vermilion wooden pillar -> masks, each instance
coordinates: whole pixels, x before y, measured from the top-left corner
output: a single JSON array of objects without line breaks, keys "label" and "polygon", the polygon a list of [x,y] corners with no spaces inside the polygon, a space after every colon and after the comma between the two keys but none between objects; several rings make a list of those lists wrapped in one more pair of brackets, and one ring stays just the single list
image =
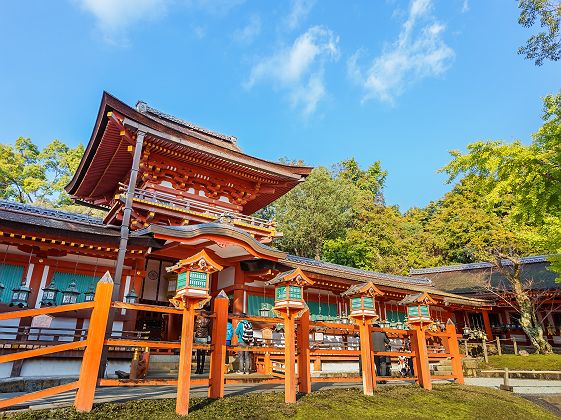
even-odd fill
[{"label": "vermilion wooden pillar", "polygon": [[489,317],[489,312],[485,310],[481,311],[484,324],[485,331],[487,338],[488,342],[489,341],[493,340],[493,335]]},{"label": "vermilion wooden pillar", "polygon": [[212,327],[212,343],[213,347],[211,353],[208,398],[220,398],[224,397],[224,382],[225,368],[226,346],[226,333],[228,318],[228,296],[222,291],[217,296],[214,301],[214,312],[215,316]]},{"label": "vermilion wooden pillar", "polygon": [[418,384],[425,389],[432,390],[432,384],[430,374],[428,355],[426,344],[426,337],[424,329],[422,326],[416,325],[412,331],[411,329],[411,342],[412,348],[415,353],[415,371]]},{"label": "vermilion wooden pillar", "polygon": [[190,382],[192,358],[194,323],[195,307],[195,303],[186,300],[183,312],[182,323],[182,331],[180,348],[178,382],[177,389],[176,412],[179,415],[185,416],[188,414],[189,402]]},{"label": "vermilion wooden pillar", "polygon": [[374,365],[372,355],[372,343],[369,323],[365,320],[357,321],[359,326],[362,369],[363,389],[365,395],[373,395],[373,391],[376,386],[376,376],[374,370]]},{"label": "vermilion wooden pillar", "polygon": [[452,364],[452,372],[455,377],[457,383],[462,384],[464,383],[464,379],[461,356],[458,342],[457,338],[457,334],[455,326],[453,322],[449,320],[446,326],[446,331],[448,335],[447,346],[447,351],[451,354]]},{"label": "vermilion wooden pillar", "polygon": [[282,314],[284,321],[285,351],[285,403],[296,403],[296,392],[295,351],[295,320],[296,312],[288,310],[288,311]]},{"label": "vermilion wooden pillar", "polygon": [[86,340],[87,346],[83,356],[79,381],[79,387],[75,397],[74,408],[80,412],[88,412],[92,409],[97,381],[98,372],[101,360],[104,345],[107,322],[111,306],[113,286],[113,281],[108,271],[97,283],[94,299],[95,306],[92,311],[88,331],[88,335]]},{"label": "vermilion wooden pillar", "polygon": [[310,363],[310,357],[309,334],[310,325],[309,309],[301,315],[297,336],[298,350],[298,388],[299,392],[307,394],[311,392]]}]

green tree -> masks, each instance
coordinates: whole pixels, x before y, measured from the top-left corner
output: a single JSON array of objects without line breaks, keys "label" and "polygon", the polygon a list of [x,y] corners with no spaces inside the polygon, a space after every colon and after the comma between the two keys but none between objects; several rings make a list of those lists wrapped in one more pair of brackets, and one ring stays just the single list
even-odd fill
[{"label": "green tree", "polygon": [[[489,209],[497,208],[509,210],[502,215],[502,225],[505,229],[505,234],[477,250],[479,259],[491,262],[505,275],[516,300],[520,314],[520,324],[540,354],[551,352],[551,347],[543,337],[543,328],[537,319],[535,306],[521,281],[520,274],[522,251],[539,247],[546,252],[551,253],[559,252],[561,223],[559,217],[561,206],[560,196],[561,180],[561,98],[559,94],[547,96],[544,100],[544,124],[533,137],[532,143],[527,146],[518,141],[511,143],[497,141],[487,142],[477,142],[469,145],[467,153],[463,154],[457,151],[451,152],[453,160],[442,170],[448,174],[450,181],[463,177],[469,177],[479,195],[484,198]],[[558,260],[554,266],[559,265]]]},{"label": "green tree", "polygon": [[28,138],[19,137],[14,145],[0,144],[0,197],[6,199],[12,199],[20,202],[54,206],[69,204],[70,200],[64,189],[78,165],[84,150],[82,144],[72,149],[58,140],[54,140],[42,150]]},{"label": "green tree", "polygon": [[557,61],[561,56],[561,2],[557,0],[519,0],[520,15],[518,21],[523,26],[529,28],[535,25],[537,19],[539,20],[540,26],[543,30],[537,34],[530,37],[525,46],[519,48],[518,53],[525,55],[527,59],[534,60],[536,65],[540,66],[546,60]]},{"label": "green tree", "polygon": [[326,240],[338,237],[344,234],[345,229],[351,224],[353,210],[354,192],[352,185],[335,177],[325,167],[319,167],[314,169],[304,182],[277,200],[268,208],[267,214],[276,218],[278,230],[285,236],[277,240],[276,245],[280,248],[296,255],[318,259],[322,257],[323,244]]},{"label": "green tree", "polygon": [[382,191],[384,186],[387,175],[387,171],[383,170],[380,161],[376,161],[365,170],[362,170],[355,158],[350,158],[352,159],[345,160],[335,166],[335,172],[337,177],[354,185],[360,190],[364,191],[370,194],[376,202],[383,203],[383,195]]},{"label": "green tree", "polygon": [[423,226],[413,219],[402,215],[396,207],[385,206],[371,201],[368,196],[363,195],[361,199],[357,200],[353,227],[346,230],[344,237],[327,240],[324,244],[324,258],[328,261],[359,268],[397,274],[407,274],[411,266],[422,267],[430,265],[437,265],[442,261],[437,257],[431,256],[432,246],[432,241],[423,231]]}]

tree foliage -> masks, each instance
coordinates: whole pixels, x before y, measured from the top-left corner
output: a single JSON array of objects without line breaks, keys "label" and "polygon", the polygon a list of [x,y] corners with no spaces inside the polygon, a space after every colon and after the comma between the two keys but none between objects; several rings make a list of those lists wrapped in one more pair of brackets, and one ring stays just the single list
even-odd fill
[{"label": "tree foliage", "polygon": [[354,197],[352,189],[347,182],[336,177],[324,167],[318,167],[313,170],[307,180],[274,202],[265,212],[276,219],[278,229],[284,236],[275,244],[280,248],[296,255],[320,259],[322,255],[323,243],[327,240],[340,236],[351,223]]},{"label": "tree foliage", "polygon": [[68,183],[77,167],[84,152],[83,145],[71,148],[59,140],[54,140],[46,146],[42,150],[28,138],[19,137],[13,145],[7,144],[0,144],[0,198],[14,200],[19,202],[58,207],[70,205],[71,202],[63,187]]},{"label": "tree foliage", "polygon": [[538,20],[540,25],[543,30],[528,39],[526,45],[518,49],[519,54],[525,55],[527,59],[534,60],[536,65],[541,66],[544,60],[558,61],[561,57],[561,2],[558,0],[519,0],[520,15],[518,21],[523,26],[529,28],[534,26]]}]

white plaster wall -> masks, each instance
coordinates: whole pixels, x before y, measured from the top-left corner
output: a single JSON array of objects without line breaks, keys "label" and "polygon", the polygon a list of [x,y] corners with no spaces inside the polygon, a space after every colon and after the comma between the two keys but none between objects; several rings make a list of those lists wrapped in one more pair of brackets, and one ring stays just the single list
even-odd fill
[{"label": "white plaster wall", "polygon": [[[31,359],[24,361],[21,374],[22,377],[39,377],[62,376],[79,376],[82,359],[44,359]],[[111,377],[115,377],[115,370],[121,370],[126,372],[130,372],[130,360],[109,360],[107,365],[106,376]],[[11,367],[12,363],[0,364],[0,377],[9,377],[11,372]],[[8,367],[4,368],[5,364]]]},{"label": "white plaster wall", "polygon": [[120,337],[123,335],[119,332],[123,331],[123,325],[124,325],[123,321],[115,321],[113,322],[112,335],[114,337]]},{"label": "white plaster wall", "polygon": [[[35,335],[30,335],[30,339],[33,340],[53,341],[54,339],[53,335],[58,333],[63,334],[73,334],[76,327],[77,320],[76,318],[72,318],[54,317],[51,323],[50,328],[60,328],[64,330],[48,330],[48,335],[43,335],[39,336]],[[65,342],[74,341],[73,337],[59,337],[58,341]],[[67,329],[72,329],[70,330],[65,330]]]},{"label": "white plaster wall", "polygon": [[67,360],[49,358],[37,359],[32,358],[24,361],[21,373],[21,377],[38,377],[61,376],[79,376],[79,373],[81,365],[81,359],[65,359]]},{"label": "white plaster wall", "polygon": [[326,361],[322,363],[322,372],[358,372],[359,366],[358,362],[344,362]]},{"label": "white plaster wall", "polygon": [[0,321],[0,339],[3,340],[12,340],[16,337],[13,333],[17,331],[15,328],[1,328],[4,327],[15,327],[19,326],[20,319],[18,318],[16,319],[12,319],[4,320]]},{"label": "white plaster wall", "polygon": [[[155,260],[149,259],[147,264],[146,275],[144,281],[144,287],[141,298],[151,300],[157,300],[157,294],[158,278],[151,279],[147,274],[153,271],[159,274],[160,260]],[[139,293],[139,291],[136,292]]]},{"label": "white plaster wall", "polygon": [[8,363],[4,363],[0,364],[0,379],[3,378],[8,378],[10,377],[13,364],[13,362],[6,362]]},{"label": "white plaster wall", "polygon": [[220,290],[225,288],[234,284],[235,272],[235,268],[233,267],[227,267],[227,268],[219,272],[218,277],[218,289]]}]

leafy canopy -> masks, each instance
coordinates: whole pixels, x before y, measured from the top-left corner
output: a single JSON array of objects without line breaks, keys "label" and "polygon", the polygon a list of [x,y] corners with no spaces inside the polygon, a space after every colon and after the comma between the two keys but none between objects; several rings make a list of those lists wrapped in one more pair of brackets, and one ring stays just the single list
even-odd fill
[{"label": "leafy canopy", "polygon": [[519,0],[520,15],[519,16],[518,23],[527,28],[533,27],[538,19],[542,31],[530,37],[525,46],[519,48],[518,53],[525,55],[527,59],[534,60],[536,65],[541,66],[544,60],[558,61],[561,56],[561,1],[557,0]]},{"label": "leafy canopy", "polygon": [[6,144],[0,144],[0,198],[13,200],[24,203],[30,203],[51,206],[62,206],[71,202],[63,187],[68,183],[77,167],[84,152],[83,146],[79,144],[76,148],[71,148],[59,140],[54,140],[42,150],[28,138],[19,137],[14,145]]}]

